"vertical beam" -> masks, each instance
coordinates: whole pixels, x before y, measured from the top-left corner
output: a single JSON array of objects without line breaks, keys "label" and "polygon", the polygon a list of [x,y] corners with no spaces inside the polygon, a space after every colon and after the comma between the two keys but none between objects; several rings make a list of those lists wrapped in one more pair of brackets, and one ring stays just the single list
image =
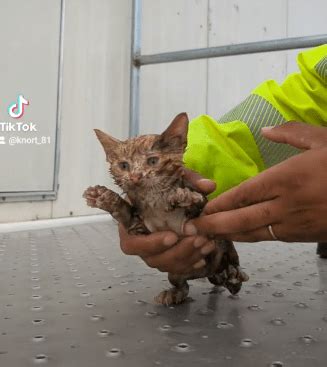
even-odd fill
[{"label": "vertical beam", "polygon": [[59,187],[59,174],[60,152],[60,137],[61,125],[62,109],[63,75],[63,67],[64,45],[64,34],[65,14],[65,10],[66,0],[61,0],[60,26],[59,47],[58,73],[57,96],[57,102],[56,123],[55,146],[55,159],[54,170],[53,191],[57,194]]},{"label": "vertical beam", "polygon": [[130,82],[130,91],[129,114],[129,136],[132,137],[138,135],[139,131],[140,91],[140,65],[134,60],[141,55],[141,15],[142,17],[141,8],[141,0],[133,0],[132,21],[131,49],[131,59]]}]

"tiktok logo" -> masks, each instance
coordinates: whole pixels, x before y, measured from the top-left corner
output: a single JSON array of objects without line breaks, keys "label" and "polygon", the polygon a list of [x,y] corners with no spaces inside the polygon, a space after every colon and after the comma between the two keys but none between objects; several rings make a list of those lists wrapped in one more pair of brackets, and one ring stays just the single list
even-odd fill
[{"label": "tiktok logo", "polygon": [[11,117],[16,119],[21,118],[24,114],[25,110],[25,106],[29,105],[29,101],[26,99],[25,99],[23,95],[19,95],[17,99],[17,103],[12,103],[8,108],[8,113]]}]

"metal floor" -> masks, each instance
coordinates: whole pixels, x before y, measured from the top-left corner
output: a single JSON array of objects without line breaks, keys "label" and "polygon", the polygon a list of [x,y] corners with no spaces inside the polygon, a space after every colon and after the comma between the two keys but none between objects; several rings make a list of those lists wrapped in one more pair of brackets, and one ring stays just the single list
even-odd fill
[{"label": "metal floor", "polygon": [[327,366],[327,260],[317,259],[314,244],[259,243],[261,244],[238,244],[241,261],[250,276],[250,281],[244,284],[239,296],[230,296],[227,291],[216,291],[207,281],[199,280],[191,282],[190,295],[194,299],[176,308],[153,305],[153,297],[167,285],[166,275],[149,268],[138,258],[123,255],[119,249],[117,232],[114,223],[108,222],[0,235],[0,367],[24,367],[40,365],[67,367],[101,366],[160,366],[164,367],[187,366],[276,366]]}]

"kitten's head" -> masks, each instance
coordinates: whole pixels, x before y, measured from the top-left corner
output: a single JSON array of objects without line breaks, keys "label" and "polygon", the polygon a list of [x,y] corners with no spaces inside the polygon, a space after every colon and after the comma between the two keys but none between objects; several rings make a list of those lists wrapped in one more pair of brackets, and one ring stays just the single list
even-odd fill
[{"label": "kitten's head", "polygon": [[160,135],[145,135],[129,139],[125,141],[120,141],[97,129],[94,130],[105,151],[106,158],[110,165],[110,171],[116,183],[127,193],[137,188],[150,189],[156,187],[162,187],[165,183],[169,183],[174,174],[178,172],[183,163],[182,162],[183,154],[187,143],[188,117],[186,113],[182,113],[177,115],[166,130]]}]

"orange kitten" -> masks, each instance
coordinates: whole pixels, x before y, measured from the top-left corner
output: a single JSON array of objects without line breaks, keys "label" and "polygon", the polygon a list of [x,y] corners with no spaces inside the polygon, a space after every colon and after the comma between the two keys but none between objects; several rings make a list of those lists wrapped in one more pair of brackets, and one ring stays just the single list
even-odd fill
[{"label": "orange kitten", "polygon": [[[123,224],[130,234],[147,234],[157,231],[171,230],[182,236],[182,228],[186,221],[199,215],[207,201],[204,195],[196,191],[184,178],[183,154],[187,143],[188,119],[186,113],[181,113],[176,117],[165,131],[160,135],[145,135],[123,141],[118,140],[99,130],[95,130],[97,136],[104,149],[109,166],[109,170],[116,183],[128,197],[127,201],[111,190],[103,186],[90,187],[83,193],[88,205],[102,209],[108,212],[119,222]],[[232,294],[236,294],[240,289],[243,281],[247,281],[248,277],[240,268],[238,255],[232,242],[213,239],[216,246],[215,250],[206,257],[206,266],[186,275],[168,274],[168,278],[173,287],[160,293],[155,299],[157,303],[170,305],[184,302],[190,289],[186,280],[206,277],[215,285],[225,286]]]}]

